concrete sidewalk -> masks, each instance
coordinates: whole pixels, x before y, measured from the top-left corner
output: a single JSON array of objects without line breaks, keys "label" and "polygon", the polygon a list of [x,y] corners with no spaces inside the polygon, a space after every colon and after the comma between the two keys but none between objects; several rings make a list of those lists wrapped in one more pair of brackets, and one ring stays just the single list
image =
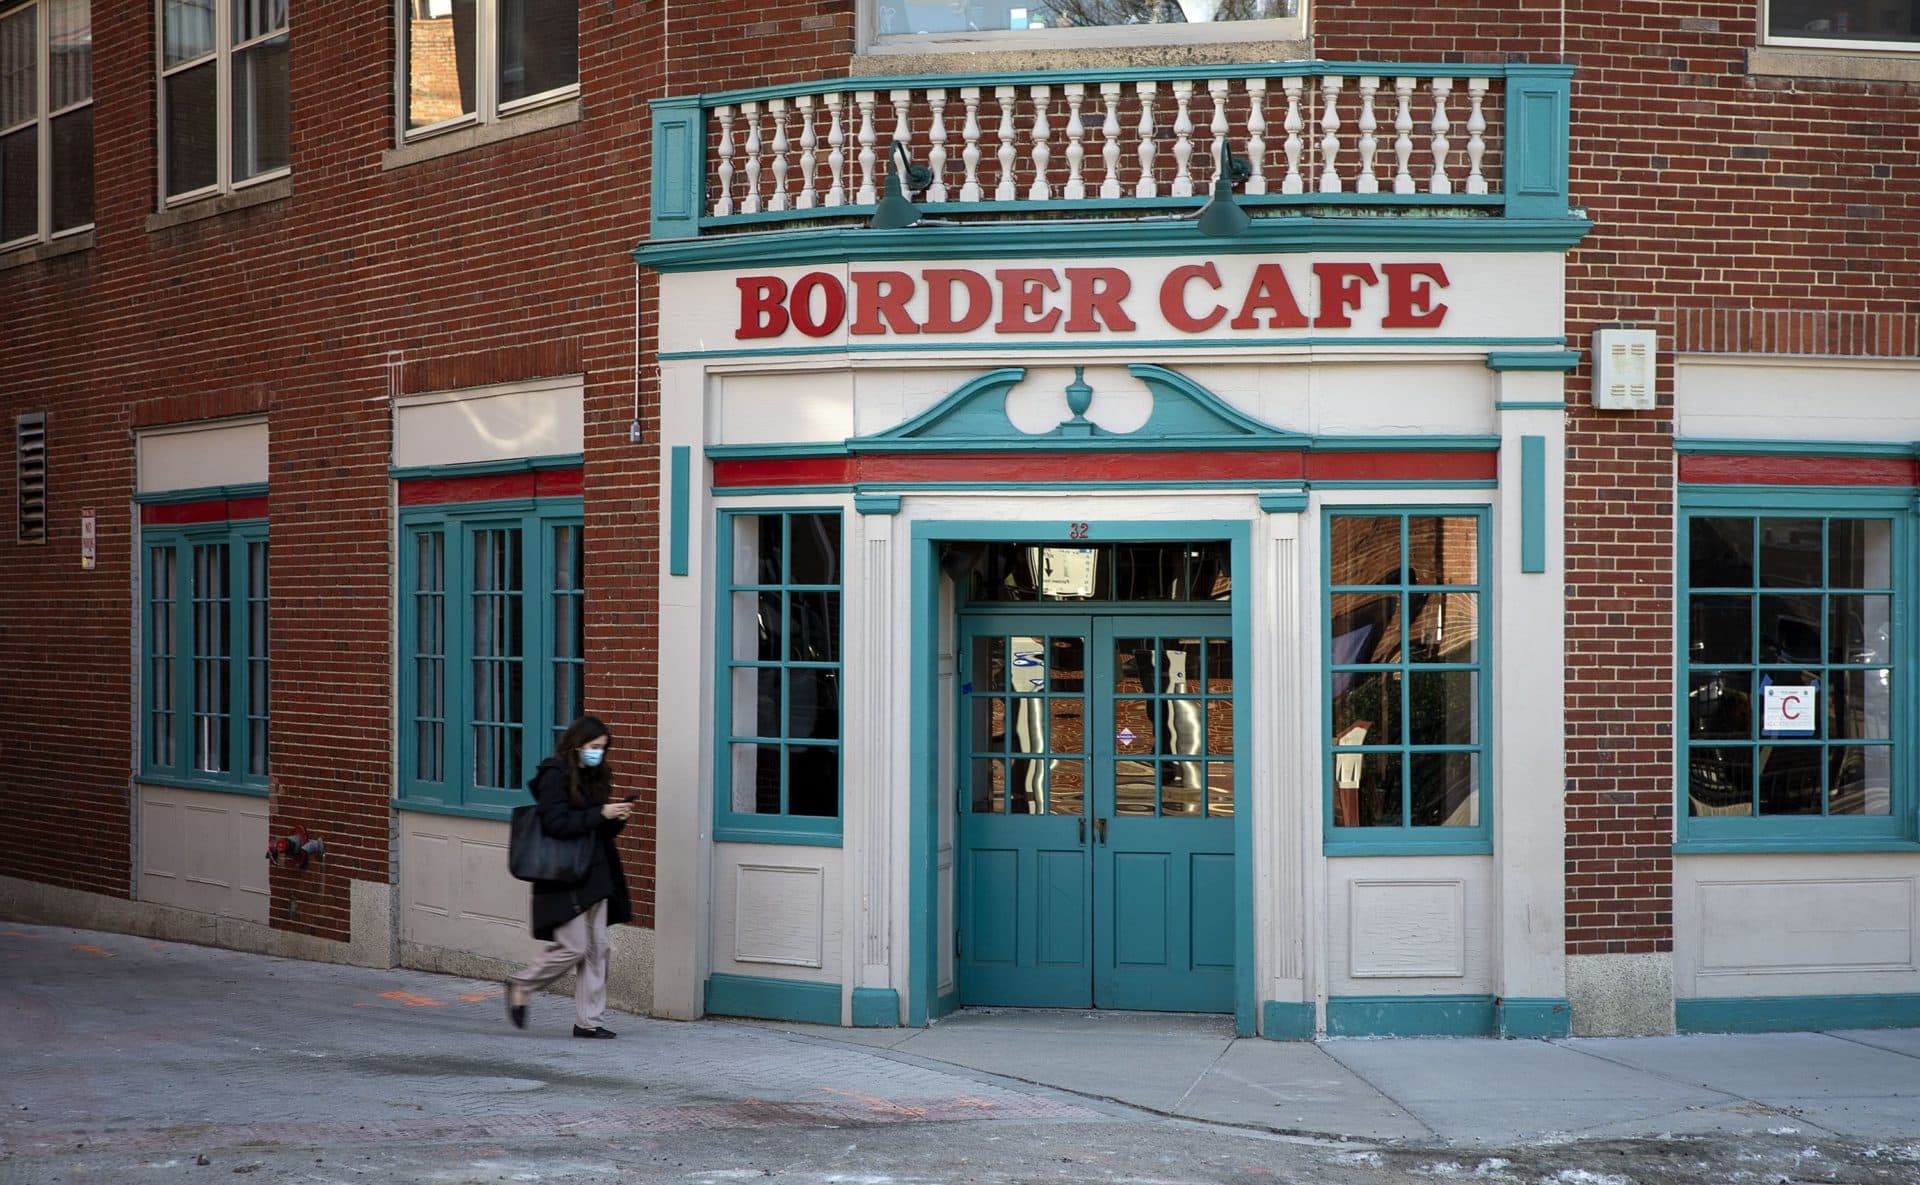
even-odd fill
[{"label": "concrete sidewalk", "polygon": [[1449,1039],[1328,1039],[1313,1043],[1234,1038],[1229,1017],[982,1009],[960,1012],[925,1029],[855,1030],[746,1021],[829,1043],[863,1045],[924,1064],[957,1067],[1194,1120],[1360,1141],[1498,1145],[1709,1133],[1829,1136],[1890,1143],[1889,1154],[1920,1160],[1920,1030],[1545,1040]]}]

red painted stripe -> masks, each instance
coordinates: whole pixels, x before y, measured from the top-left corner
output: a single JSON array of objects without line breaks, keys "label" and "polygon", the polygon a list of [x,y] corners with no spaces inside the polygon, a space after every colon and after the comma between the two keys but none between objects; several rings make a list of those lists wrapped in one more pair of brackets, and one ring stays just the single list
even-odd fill
[{"label": "red painted stripe", "polygon": [[1711,484],[1758,484],[1868,486],[1920,486],[1920,462],[1905,458],[1793,457],[1729,455],[1691,455],[1679,457],[1678,474],[1681,482]]},{"label": "red painted stripe", "polygon": [[541,497],[582,496],[584,488],[583,469],[536,470],[535,494]]},{"label": "red painted stripe", "polygon": [[408,479],[401,483],[398,502],[404,506],[430,505],[514,498],[533,498],[538,492],[537,472],[528,472],[462,477]]},{"label": "red painted stripe", "polygon": [[141,524],[149,526],[184,525],[224,522],[229,518],[229,503],[225,500],[209,500],[196,502],[172,504],[150,504],[141,507]]},{"label": "red painted stripe", "polygon": [[1307,480],[1426,481],[1489,481],[1497,479],[1497,453],[1489,451],[1448,452],[1362,452],[1316,453],[1308,456]]},{"label": "red painted stripe", "polygon": [[729,487],[848,484],[856,480],[854,459],[846,457],[822,458],[777,458],[750,460],[721,460],[714,463],[714,486],[722,488]]},{"label": "red painted stripe", "polygon": [[258,497],[229,500],[226,504],[228,519],[233,520],[268,518],[268,497]]}]

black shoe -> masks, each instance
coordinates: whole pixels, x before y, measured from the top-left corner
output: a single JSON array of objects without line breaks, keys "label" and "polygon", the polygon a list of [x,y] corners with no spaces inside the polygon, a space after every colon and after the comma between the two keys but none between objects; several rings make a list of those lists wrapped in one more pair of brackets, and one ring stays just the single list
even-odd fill
[{"label": "black shoe", "polygon": [[572,1035],[577,1038],[592,1039],[614,1039],[618,1034],[604,1027],[585,1028],[577,1024],[573,1026]]},{"label": "black shoe", "polygon": [[514,989],[511,981],[507,981],[505,985],[507,1014],[514,1027],[520,1029],[525,1029],[527,1021],[527,1006],[523,1004],[517,1005],[513,1003]]}]

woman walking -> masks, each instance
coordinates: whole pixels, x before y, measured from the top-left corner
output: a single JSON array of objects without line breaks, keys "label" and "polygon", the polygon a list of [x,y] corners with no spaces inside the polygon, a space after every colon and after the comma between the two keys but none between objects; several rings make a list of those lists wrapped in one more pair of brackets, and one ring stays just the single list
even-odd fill
[{"label": "woman walking", "polygon": [[614,840],[633,810],[632,799],[612,801],[612,772],[605,759],[611,736],[599,718],[585,715],[568,726],[554,755],[542,761],[532,787],[540,823],[547,834],[559,840],[591,835],[592,863],[578,883],[535,881],[531,889],[531,916],[533,937],[549,942],[537,960],[505,981],[508,1016],[515,1027],[525,1028],[530,994],[576,969],[574,1037],[610,1039],[617,1035],[600,1024],[605,1007],[608,960],[607,926],[631,920],[631,906]]}]

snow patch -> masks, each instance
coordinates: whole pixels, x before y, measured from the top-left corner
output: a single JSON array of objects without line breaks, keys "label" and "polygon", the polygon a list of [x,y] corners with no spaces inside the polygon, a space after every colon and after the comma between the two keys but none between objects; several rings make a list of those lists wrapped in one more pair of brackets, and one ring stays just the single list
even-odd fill
[{"label": "snow patch", "polygon": [[1462,1165],[1455,1162],[1436,1162],[1416,1167],[1410,1170],[1416,1174],[1448,1178],[1460,1176],[1465,1171]]},{"label": "snow patch", "polygon": [[1562,1170],[1553,1177],[1544,1180],[1565,1185],[1632,1185],[1630,1179],[1620,1174],[1595,1173],[1576,1168]]},{"label": "snow patch", "polygon": [[1344,1163],[1377,1167],[1382,1165],[1382,1158],[1378,1152],[1372,1151],[1361,1151],[1341,1154],[1337,1159]]},{"label": "snow patch", "polygon": [[1782,1136],[1799,1134],[1799,1129],[1786,1126],[1774,1127],[1768,1129],[1768,1134],[1778,1136]]}]

